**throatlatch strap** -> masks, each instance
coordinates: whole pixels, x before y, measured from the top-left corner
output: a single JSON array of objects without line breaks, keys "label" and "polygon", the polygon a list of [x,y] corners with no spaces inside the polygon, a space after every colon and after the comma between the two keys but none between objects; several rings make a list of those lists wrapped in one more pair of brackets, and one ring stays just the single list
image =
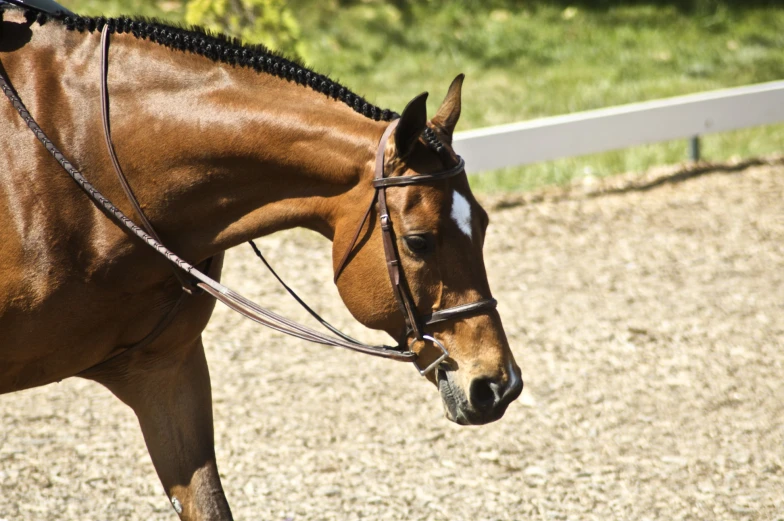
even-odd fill
[{"label": "throatlatch strap", "polygon": [[338,264],[333,277],[333,282],[336,283],[340,275],[348,262],[348,260],[358,240],[365,223],[373,210],[377,200],[378,191],[374,190],[372,199],[365,212],[363,217],[360,221],[358,226],[346,250]]}]

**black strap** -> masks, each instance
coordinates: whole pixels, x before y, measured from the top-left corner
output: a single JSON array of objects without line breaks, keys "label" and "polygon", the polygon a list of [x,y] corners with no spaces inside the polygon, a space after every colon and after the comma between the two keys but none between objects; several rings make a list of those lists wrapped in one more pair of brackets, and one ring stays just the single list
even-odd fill
[{"label": "black strap", "polygon": [[339,330],[324,319],[308,305],[304,301],[301,297],[298,296],[294,290],[287,285],[267,261],[258,248],[253,240],[247,242],[251,247],[257,256],[290,295],[313,317],[326,328],[347,341],[359,344],[362,343]]},{"label": "black strap", "polygon": [[336,283],[343,270],[347,264],[351,254],[358,240],[365,223],[372,211],[376,203],[377,199],[378,191],[374,190],[372,199],[357,227],[352,239],[351,240],[336,268],[333,278],[333,282]]},{"label": "black strap", "polygon": [[26,9],[30,9],[57,18],[62,18],[66,16],[75,16],[75,14],[58,3],[52,0],[0,0],[0,4],[7,3],[21,7]]}]

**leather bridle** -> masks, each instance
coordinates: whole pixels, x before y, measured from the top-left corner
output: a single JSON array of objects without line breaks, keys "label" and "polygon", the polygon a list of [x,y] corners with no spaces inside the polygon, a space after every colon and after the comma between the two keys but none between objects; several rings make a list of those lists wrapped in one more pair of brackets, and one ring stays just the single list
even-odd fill
[{"label": "leather bridle", "polygon": [[400,120],[393,120],[386,129],[381,138],[377,147],[373,185],[375,189],[374,196],[335,272],[334,281],[336,282],[347,264],[370,212],[376,207],[382,235],[383,246],[388,274],[398,306],[404,317],[407,330],[406,337],[414,336],[415,341],[429,340],[441,350],[440,356],[425,368],[416,367],[423,376],[446,359],[450,355],[444,345],[433,336],[423,333],[423,327],[429,325],[474,314],[496,308],[497,300],[490,298],[437,311],[427,315],[418,316],[415,302],[404,276],[387,203],[386,190],[390,187],[401,187],[438,182],[464,173],[465,163],[461,157],[457,156],[457,162],[453,167],[433,173],[410,176],[385,177],[385,154],[388,142]]},{"label": "leather bridle", "polygon": [[84,192],[92,199],[94,204],[129,234],[137,237],[169,261],[185,291],[163,320],[141,342],[129,347],[118,356],[152,342],[173,319],[185,295],[202,290],[244,316],[271,329],[311,342],[344,348],[395,360],[413,362],[423,377],[450,356],[445,346],[433,336],[424,333],[423,326],[495,309],[496,301],[490,298],[437,311],[427,315],[418,316],[415,302],[407,285],[402,270],[386,200],[386,188],[434,182],[458,175],[465,170],[462,158],[454,167],[437,173],[394,177],[384,177],[385,153],[387,143],[399,120],[393,121],[384,132],[377,149],[374,181],[375,195],[347,251],[336,270],[335,281],[348,262],[362,228],[374,206],[378,208],[387,267],[394,292],[408,329],[406,338],[413,334],[415,341],[432,341],[441,351],[441,355],[424,369],[417,364],[418,355],[408,347],[364,344],[339,331],[320,317],[291,290],[272,269],[251,241],[252,247],[284,287],[314,317],[337,336],[327,335],[288,319],[260,306],[216,281],[166,248],[145,216],[123,173],[115,154],[110,132],[107,77],[109,34],[114,31],[112,20],[103,21],[101,40],[101,77],[102,115],[107,148],[120,183],[146,229],[140,228],[110,201],[94,188],[55,146],[34,120],[9,84],[9,80],[0,73],[0,88],[37,138]]}]

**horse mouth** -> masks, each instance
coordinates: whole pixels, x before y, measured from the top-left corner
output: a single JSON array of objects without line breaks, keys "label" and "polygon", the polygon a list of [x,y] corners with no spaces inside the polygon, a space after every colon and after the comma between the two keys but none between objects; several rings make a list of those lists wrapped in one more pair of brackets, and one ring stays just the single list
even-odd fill
[{"label": "horse mouth", "polygon": [[460,425],[473,425],[481,423],[473,421],[464,413],[470,410],[470,406],[461,388],[454,381],[454,371],[442,366],[437,369],[437,384],[441,396],[446,418],[451,421]]},{"label": "horse mouth", "polygon": [[461,387],[455,380],[455,371],[443,365],[436,370],[437,385],[441,396],[446,418],[459,425],[482,425],[494,422],[503,417],[509,403],[519,395],[520,391],[514,392],[500,405],[483,410],[478,410],[472,406]]}]

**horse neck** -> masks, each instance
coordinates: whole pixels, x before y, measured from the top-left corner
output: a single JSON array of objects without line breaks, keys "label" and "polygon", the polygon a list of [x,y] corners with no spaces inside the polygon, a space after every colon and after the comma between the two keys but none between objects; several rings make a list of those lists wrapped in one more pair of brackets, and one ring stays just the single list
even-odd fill
[{"label": "horse neck", "polygon": [[113,139],[119,160],[148,216],[171,249],[192,260],[203,259],[250,239],[283,229],[301,226],[313,229],[332,239],[337,221],[348,215],[360,215],[372,194],[370,183],[360,183],[371,175],[377,142],[386,124],[368,119],[342,104],[310,89],[255,71],[216,63],[202,57],[184,54],[126,35],[112,36],[109,64],[109,88]]}]

